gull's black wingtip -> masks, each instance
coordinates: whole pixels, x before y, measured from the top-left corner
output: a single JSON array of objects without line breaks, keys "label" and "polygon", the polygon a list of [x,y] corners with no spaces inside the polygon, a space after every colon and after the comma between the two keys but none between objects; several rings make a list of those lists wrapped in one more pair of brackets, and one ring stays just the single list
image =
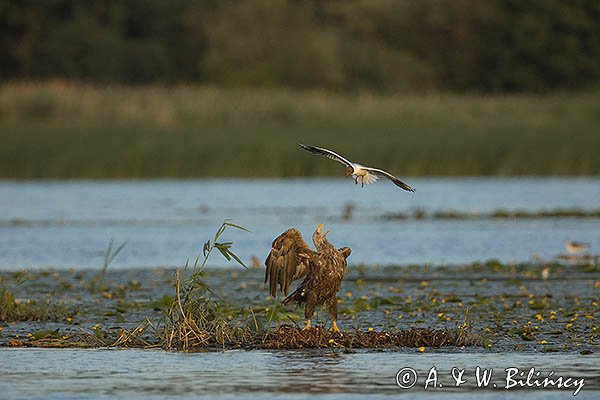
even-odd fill
[{"label": "gull's black wingtip", "polygon": [[413,193],[417,191],[414,188],[407,184],[401,181],[396,178],[392,180],[397,186],[406,191],[412,192]]},{"label": "gull's black wingtip", "polygon": [[303,149],[312,153],[316,153],[314,152],[317,151],[317,150],[318,149],[313,146],[306,145],[301,143],[298,143],[298,146]]}]

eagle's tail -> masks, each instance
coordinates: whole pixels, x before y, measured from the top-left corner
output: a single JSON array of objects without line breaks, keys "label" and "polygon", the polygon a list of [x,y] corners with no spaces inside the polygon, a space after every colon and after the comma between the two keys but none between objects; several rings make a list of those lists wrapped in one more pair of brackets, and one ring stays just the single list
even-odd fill
[{"label": "eagle's tail", "polygon": [[283,300],[282,304],[287,305],[293,302],[295,302],[301,304],[305,302],[306,302],[306,294],[302,284],[301,286],[296,289],[296,290]]}]

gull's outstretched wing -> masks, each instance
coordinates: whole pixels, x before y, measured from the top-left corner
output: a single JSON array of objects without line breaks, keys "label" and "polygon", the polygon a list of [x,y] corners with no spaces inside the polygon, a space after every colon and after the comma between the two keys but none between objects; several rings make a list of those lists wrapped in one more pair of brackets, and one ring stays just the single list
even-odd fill
[{"label": "gull's outstretched wing", "polygon": [[353,164],[348,160],[336,153],[330,150],[323,148],[301,144],[297,144],[302,148],[314,154],[320,155],[339,162],[343,164],[348,167],[353,167]]},{"label": "gull's outstretched wing", "polygon": [[415,192],[415,189],[403,182],[399,179],[393,175],[383,170],[375,168],[367,167],[361,167],[365,170],[372,173],[376,174],[376,175],[385,177],[389,179],[397,186],[407,191],[414,192]]},{"label": "gull's outstretched wing", "polygon": [[265,275],[265,283],[269,282],[269,291],[271,296],[275,297],[279,288],[287,296],[289,286],[292,281],[303,278],[308,274],[309,270],[310,260],[315,253],[303,239],[301,233],[296,229],[292,228],[285,231],[274,240],[272,244],[272,248],[270,253],[265,261],[266,270]]}]

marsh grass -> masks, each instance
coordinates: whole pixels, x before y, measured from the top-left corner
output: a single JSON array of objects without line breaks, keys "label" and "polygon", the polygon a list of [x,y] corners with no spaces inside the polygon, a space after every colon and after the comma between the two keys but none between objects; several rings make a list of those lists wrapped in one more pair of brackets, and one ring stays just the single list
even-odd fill
[{"label": "marsh grass", "polygon": [[14,292],[5,287],[0,286],[0,321],[6,322],[27,321],[59,321],[64,319],[71,312],[66,305],[60,302],[56,302],[49,296],[39,299],[24,299],[22,300],[15,298]]},{"label": "marsh grass", "polygon": [[340,175],[340,165],[315,159],[297,149],[296,142],[302,142],[334,148],[351,159],[378,165],[404,175],[537,175],[598,174],[600,162],[595,150],[600,147],[599,92],[573,94],[488,96],[435,93],[396,95],[348,94],[264,89],[225,89],[197,86],[103,86],[61,81],[44,82],[6,82],[0,89],[0,178],[123,178],[220,176],[263,177]]},{"label": "marsh grass", "polygon": [[95,293],[98,291],[105,291],[109,288],[104,287],[104,280],[108,269],[116,257],[123,249],[127,243],[126,241],[113,250],[114,241],[111,239],[104,253],[104,258],[103,265],[100,272],[90,279],[88,283],[88,287],[90,292]]},{"label": "marsh grass", "polygon": [[[249,324],[230,319],[221,302],[204,279],[204,269],[212,253],[216,249],[223,257],[244,267],[246,266],[231,249],[233,242],[219,242],[220,238],[228,228],[237,229],[247,231],[244,227],[231,223],[227,219],[216,232],[212,241],[206,241],[203,246],[203,259],[201,263],[199,256],[192,267],[190,276],[186,279],[178,268],[175,273],[175,285],[176,297],[166,313],[162,342],[162,347],[169,350],[174,349],[185,351],[190,351],[198,348],[236,346],[252,337],[252,330]],[[187,262],[184,271],[188,269]]]},{"label": "marsh grass", "polygon": [[13,315],[14,316],[17,305],[15,301],[14,294],[6,288],[0,288],[0,321],[5,321],[12,320]]}]

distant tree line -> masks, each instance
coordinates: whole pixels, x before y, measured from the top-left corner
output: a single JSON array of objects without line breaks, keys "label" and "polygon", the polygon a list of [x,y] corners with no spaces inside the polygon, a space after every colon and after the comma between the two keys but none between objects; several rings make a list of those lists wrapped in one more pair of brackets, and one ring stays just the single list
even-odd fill
[{"label": "distant tree line", "polygon": [[165,82],[196,82],[215,85],[314,88],[345,91],[366,90],[395,92],[426,89],[487,92],[503,92],[567,90],[597,86],[600,79],[600,0],[203,0],[0,0],[0,80],[63,78],[122,83]]}]

